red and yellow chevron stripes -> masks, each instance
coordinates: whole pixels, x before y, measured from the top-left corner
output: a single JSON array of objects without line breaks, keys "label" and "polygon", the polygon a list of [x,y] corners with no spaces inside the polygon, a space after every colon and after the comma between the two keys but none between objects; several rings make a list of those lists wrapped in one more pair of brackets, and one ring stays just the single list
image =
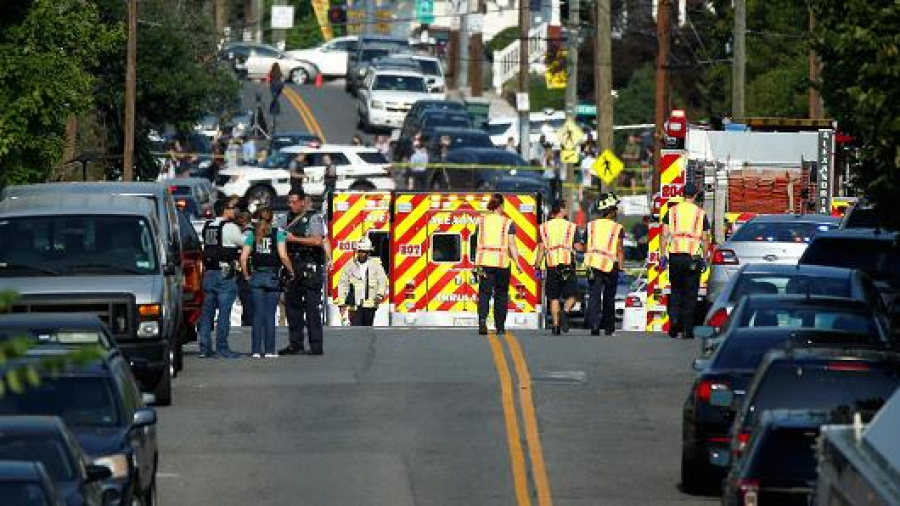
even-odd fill
[{"label": "red and yellow chevron stripes", "polygon": [[329,235],[332,249],[332,266],[328,286],[330,298],[335,297],[340,273],[345,264],[353,258],[355,246],[360,239],[371,232],[378,232],[389,233],[389,227],[391,194],[387,192],[337,192],[332,196],[331,209],[332,217],[330,222],[331,226]]},{"label": "red and yellow chevron stripes", "polygon": [[833,197],[831,203],[831,216],[836,217],[843,217],[849,207],[857,201],[857,197]]},{"label": "red and yellow chevron stripes", "polygon": [[395,312],[404,313],[424,310],[425,306],[427,285],[426,280],[428,224],[431,201],[429,194],[400,193],[395,196],[393,208],[391,240],[392,264],[391,280],[392,284],[392,300]]}]

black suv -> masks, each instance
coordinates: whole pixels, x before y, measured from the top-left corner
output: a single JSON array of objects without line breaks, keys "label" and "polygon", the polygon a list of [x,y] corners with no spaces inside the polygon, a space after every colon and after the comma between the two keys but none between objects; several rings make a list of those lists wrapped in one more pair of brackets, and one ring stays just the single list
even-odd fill
[{"label": "black suv", "polygon": [[[103,504],[155,504],[158,452],[156,432],[156,411],[144,405],[152,396],[143,397],[128,365],[118,350],[108,350],[104,357],[76,367],[70,367],[53,375],[45,374],[39,386],[28,388],[19,393],[8,392],[0,398],[0,415],[38,415],[59,416],[76,436],[84,450],[93,459],[93,463],[110,468],[111,476],[103,482]],[[60,356],[71,351],[70,347],[46,345],[29,352],[27,357],[6,362],[2,374],[14,368],[33,367],[52,354]]]},{"label": "black suv", "polygon": [[738,456],[743,452],[749,439],[758,427],[763,411],[775,409],[801,409],[823,411],[834,417],[848,418],[851,413],[860,413],[865,421],[869,421],[900,386],[900,355],[890,352],[850,348],[789,348],[782,350],[773,350],[765,356],[747,390],[743,405],[732,427],[732,452]]},{"label": "black suv", "polygon": [[745,454],[734,463],[728,476],[723,484],[722,504],[738,506],[749,504],[809,505],[814,491],[817,474],[816,446],[821,426],[830,421],[825,413],[803,410],[773,410],[763,413],[759,429],[749,441]]},{"label": "black suv", "polygon": [[83,451],[75,436],[68,429],[59,417],[35,416],[10,416],[0,418],[0,460],[35,462],[40,462],[56,485],[67,505],[101,506],[102,502],[102,487],[99,481],[109,478],[112,472],[106,467],[93,464]]}]

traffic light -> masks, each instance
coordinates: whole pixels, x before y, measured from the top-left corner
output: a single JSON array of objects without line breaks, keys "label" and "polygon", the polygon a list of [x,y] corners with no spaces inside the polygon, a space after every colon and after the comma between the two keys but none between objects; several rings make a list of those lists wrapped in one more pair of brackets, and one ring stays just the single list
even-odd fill
[{"label": "traffic light", "polygon": [[329,8],[328,15],[329,22],[333,25],[342,25],[346,24],[347,18],[346,11],[344,7],[340,6],[333,6]]}]

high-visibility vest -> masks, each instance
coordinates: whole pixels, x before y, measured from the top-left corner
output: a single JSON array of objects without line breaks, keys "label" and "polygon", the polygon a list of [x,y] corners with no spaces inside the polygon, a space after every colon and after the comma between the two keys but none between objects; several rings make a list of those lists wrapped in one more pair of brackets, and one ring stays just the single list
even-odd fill
[{"label": "high-visibility vest", "polygon": [[587,249],[584,260],[586,266],[605,272],[611,272],[618,259],[620,244],[619,240],[622,229],[621,225],[612,220],[602,218],[591,221],[588,226]]},{"label": "high-visibility vest", "polygon": [[669,242],[668,249],[670,253],[695,255],[700,253],[702,241],[703,226],[705,213],[701,208],[690,202],[685,201],[669,209]]},{"label": "high-visibility vest", "polygon": [[508,268],[510,263],[509,248],[509,233],[511,221],[502,215],[492,213],[479,217],[478,225],[478,233],[475,265],[485,267]]},{"label": "high-visibility vest", "polygon": [[546,263],[548,267],[555,267],[559,265],[571,264],[573,260],[572,249],[576,231],[576,226],[572,223],[565,219],[559,218],[555,218],[545,223],[540,226],[540,233],[542,242],[546,251]]}]

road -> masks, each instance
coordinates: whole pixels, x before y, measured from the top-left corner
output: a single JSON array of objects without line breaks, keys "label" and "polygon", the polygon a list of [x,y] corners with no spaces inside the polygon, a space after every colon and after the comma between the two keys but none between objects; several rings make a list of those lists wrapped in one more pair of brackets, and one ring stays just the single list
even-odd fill
[{"label": "road", "polygon": [[[689,497],[679,492],[680,406],[691,379],[690,363],[697,343],[640,334],[621,333],[614,338],[591,337],[583,330],[558,339],[540,331],[515,331],[511,338],[479,336],[468,329],[327,329],[325,357],[280,357],[276,359],[201,360],[190,354],[184,374],[175,381],[174,406],[160,410],[160,492],[162,504],[223,505],[237,504],[384,505],[476,505],[549,504],[536,500],[541,481],[554,505],[711,504],[712,499]],[[523,363],[532,377],[533,428],[524,409],[527,383]],[[526,502],[516,498],[515,459],[524,470]],[[246,353],[249,349],[248,329],[234,330],[233,347]],[[534,462],[543,456],[546,480],[536,480]],[[501,370],[509,369],[512,389],[504,396]],[[510,343],[520,343],[523,362],[517,365]],[[511,397],[516,413],[510,417],[503,409]],[[538,445],[527,433],[534,428]],[[492,343],[503,352],[495,358]],[[282,327],[279,345],[287,341]]]}]

